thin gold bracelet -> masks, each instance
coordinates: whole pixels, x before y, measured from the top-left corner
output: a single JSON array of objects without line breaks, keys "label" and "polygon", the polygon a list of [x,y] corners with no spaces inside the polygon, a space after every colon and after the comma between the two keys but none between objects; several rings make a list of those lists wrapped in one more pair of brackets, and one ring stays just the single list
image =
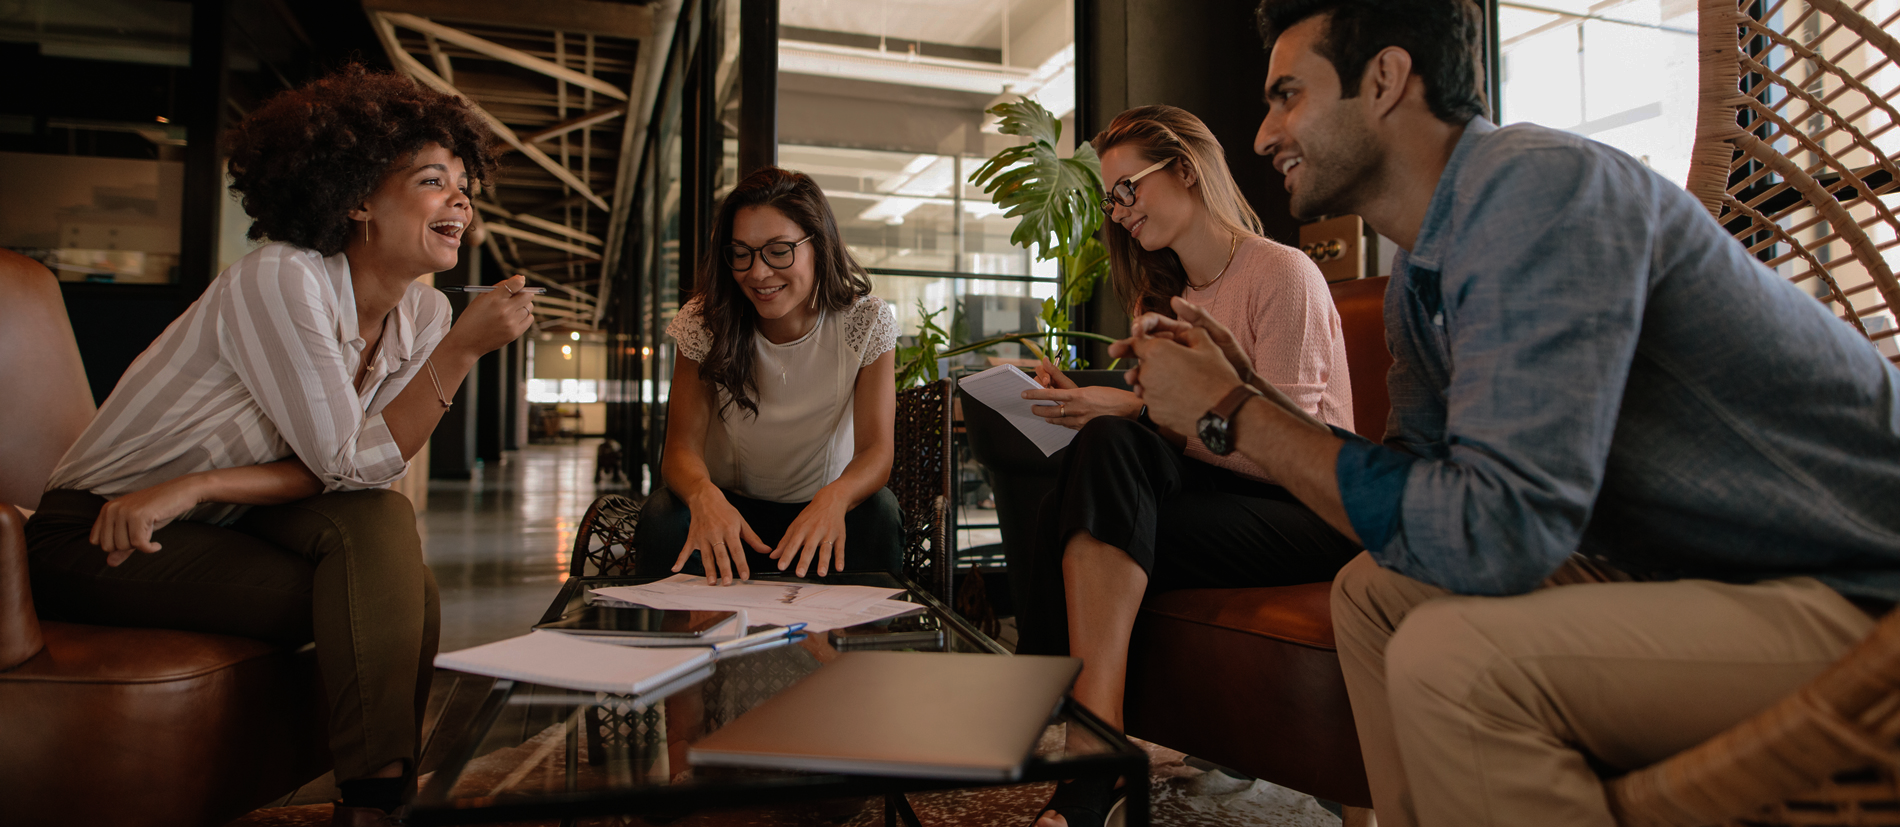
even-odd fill
[{"label": "thin gold bracelet", "polygon": [[446,397],[441,388],[437,374],[430,359],[425,358],[425,366],[430,374],[432,383],[439,401],[445,410],[452,408],[453,402]]}]

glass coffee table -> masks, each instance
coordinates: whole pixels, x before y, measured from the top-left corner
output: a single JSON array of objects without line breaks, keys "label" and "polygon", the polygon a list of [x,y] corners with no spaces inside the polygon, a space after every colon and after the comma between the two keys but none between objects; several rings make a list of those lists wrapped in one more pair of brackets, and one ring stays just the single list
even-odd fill
[{"label": "glass coffee table", "polygon": [[[511,822],[638,814],[673,819],[696,811],[764,806],[819,807],[818,802],[883,797],[885,824],[919,824],[904,793],[986,785],[958,781],[690,766],[687,747],[836,657],[840,648],[885,648],[1008,655],[1004,649],[912,582],[887,574],[842,574],[816,582],[768,576],[754,579],[854,584],[907,589],[898,599],[918,603],[921,611],[877,623],[811,636],[798,643],[718,662],[708,669],[638,697],[576,691],[460,674],[422,761],[427,776],[407,817],[415,825]],[[1047,733],[1015,783],[1118,776],[1126,781],[1128,827],[1148,826],[1147,754],[1070,699],[1065,701],[1050,724],[1064,729]],[[654,578],[594,577],[567,580],[544,618],[551,621],[581,602],[590,588],[648,582]]]}]

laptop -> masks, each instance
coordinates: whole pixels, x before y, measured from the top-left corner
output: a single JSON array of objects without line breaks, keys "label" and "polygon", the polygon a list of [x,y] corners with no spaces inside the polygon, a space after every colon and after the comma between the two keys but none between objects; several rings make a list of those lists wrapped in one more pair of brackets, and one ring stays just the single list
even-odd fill
[{"label": "laptop", "polygon": [[688,757],[695,766],[721,766],[976,781],[1018,780],[1028,757],[1079,672],[1081,661],[1075,658],[887,651],[850,651],[691,746]]}]

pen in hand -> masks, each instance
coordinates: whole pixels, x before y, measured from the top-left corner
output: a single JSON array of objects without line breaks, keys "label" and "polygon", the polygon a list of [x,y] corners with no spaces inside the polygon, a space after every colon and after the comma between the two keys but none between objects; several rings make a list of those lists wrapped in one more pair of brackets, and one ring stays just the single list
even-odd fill
[{"label": "pen in hand", "polygon": [[[495,291],[497,287],[493,286],[471,285],[452,285],[437,288],[445,292],[486,293]],[[547,288],[541,287],[523,287],[518,292],[523,292],[535,295],[546,294]]]}]

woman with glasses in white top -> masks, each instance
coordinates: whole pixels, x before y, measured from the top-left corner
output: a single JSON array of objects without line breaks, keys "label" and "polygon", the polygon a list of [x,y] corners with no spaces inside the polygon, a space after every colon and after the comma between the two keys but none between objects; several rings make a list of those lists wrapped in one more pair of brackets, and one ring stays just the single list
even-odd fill
[{"label": "woman with glasses in white top", "polygon": [[636,572],[646,574],[687,571],[724,585],[758,571],[788,571],[802,576],[848,570],[894,571],[901,562],[902,520],[894,495],[885,487],[893,461],[896,323],[892,309],[870,294],[870,279],[844,246],[827,199],[809,175],[770,167],[747,176],[722,203],[708,253],[700,263],[695,292],[667,329],[679,345],[668,406],[663,482],[646,501],[636,533]]}]

